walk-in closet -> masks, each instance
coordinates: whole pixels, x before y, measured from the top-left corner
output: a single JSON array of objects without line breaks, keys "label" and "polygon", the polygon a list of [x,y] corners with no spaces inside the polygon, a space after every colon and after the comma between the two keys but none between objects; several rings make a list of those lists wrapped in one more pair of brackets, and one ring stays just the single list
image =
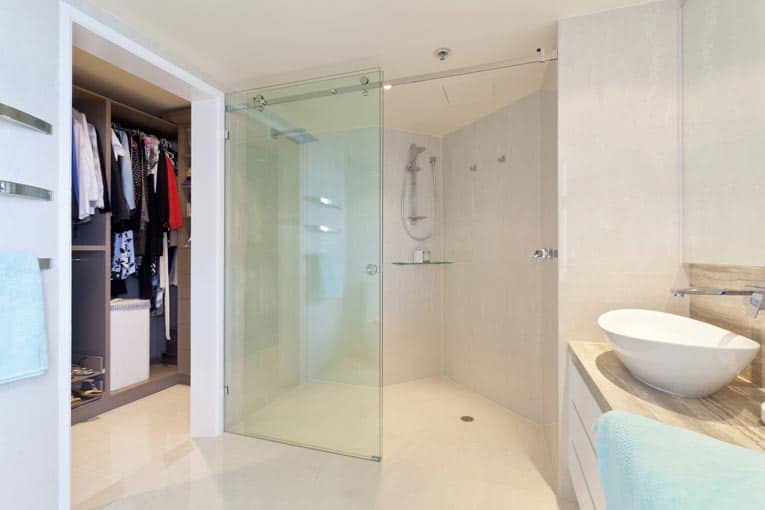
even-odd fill
[{"label": "walk-in closet", "polygon": [[74,48],[72,105],[73,109],[72,145],[72,424],[77,423],[177,384],[189,384],[190,371],[191,148],[190,144],[191,124],[190,105],[182,99],[78,48]]}]

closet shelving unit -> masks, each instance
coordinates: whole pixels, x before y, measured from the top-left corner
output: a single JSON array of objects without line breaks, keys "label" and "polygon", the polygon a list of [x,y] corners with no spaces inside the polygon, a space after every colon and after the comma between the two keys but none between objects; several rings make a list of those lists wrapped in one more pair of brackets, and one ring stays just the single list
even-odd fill
[{"label": "closet shelving unit", "polygon": [[[172,373],[165,377],[150,380],[116,391],[110,391],[110,316],[111,294],[110,278],[111,262],[111,213],[95,213],[87,223],[72,226],[72,362],[96,369],[99,373],[94,376],[83,378],[92,382],[103,392],[101,396],[81,401],[72,405],[72,423],[77,423],[180,382],[188,382],[188,378],[179,373]],[[74,86],[72,96],[73,107],[85,114],[100,135],[102,144],[102,159],[106,167],[107,189],[111,190],[111,143],[110,130],[113,121],[170,139],[178,138],[178,125],[79,86]],[[73,380],[73,386],[81,382]]]}]

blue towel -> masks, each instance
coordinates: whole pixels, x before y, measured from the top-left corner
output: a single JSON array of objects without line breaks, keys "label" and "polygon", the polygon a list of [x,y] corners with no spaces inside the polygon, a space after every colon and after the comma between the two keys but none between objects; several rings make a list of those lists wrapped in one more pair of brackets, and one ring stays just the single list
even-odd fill
[{"label": "blue towel", "polygon": [[613,411],[602,415],[596,425],[598,440],[598,464],[608,510],[721,510],[725,509],[744,510],[765,509],[765,453],[722,442],[704,435],[659,423],[653,420],[623,412]]},{"label": "blue towel", "polygon": [[26,254],[0,253],[0,384],[40,375],[46,371],[48,366],[44,300],[38,257]]}]

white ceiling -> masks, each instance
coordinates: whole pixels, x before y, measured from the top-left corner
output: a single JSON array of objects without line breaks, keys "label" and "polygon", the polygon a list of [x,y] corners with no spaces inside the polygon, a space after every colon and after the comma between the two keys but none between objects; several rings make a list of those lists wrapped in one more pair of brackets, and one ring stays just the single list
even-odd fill
[{"label": "white ceiling", "polygon": [[[228,92],[380,66],[388,79],[532,55],[537,47],[555,48],[557,19],[635,4],[640,0],[361,0],[223,0],[212,2],[208,0],[89,0],[93,4],[131,27],[159,51],[202,73]],[[445,134],[540,88],[544,66],[535,66],[399,87],[385,93],[385,120],[387,126],[434,134]],[[435,58],[432,50],[443,45],[454,50],[446,63]]]},{"label": "white ceiling", "polygon": [[[388,78],[532,55],[537,47],[553,48],[555,41],[556,19],[638,3],[634,0],[418,0],[131,0],[89,0],[93,4],[126,23],[162,50],[180,58],[231,91],[280,82],[290,79],[326,74],[328,70],[347,71],[374,64],[383,68]],[[453,54],[445,64],[432,57],[433,49],[442,46],[453,48]]]}]

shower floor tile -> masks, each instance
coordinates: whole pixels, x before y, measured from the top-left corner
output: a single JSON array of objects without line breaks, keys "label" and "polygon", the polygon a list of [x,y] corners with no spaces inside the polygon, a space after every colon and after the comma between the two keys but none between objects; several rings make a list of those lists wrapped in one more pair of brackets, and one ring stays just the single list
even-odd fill
[{"label": "shower floor tile", "polygon": [[[208,510],[271,509],[396,509],[574,509],[577,505],[558,502],[549,483],[551,469],[539,426],[447,380],[434,377],[384,388],[383,463],[378,463],[225,433],[221,438],[190,440],[188,436],[189,388],[179,385],[72,427],[73,469],[73,505],[74,509],[203,509]],[[474,422],[461,421],[460,416],[473,416]]]},{"label": "shower floor tile", "polygon": [[285,441],[295,444],[320,447],[320,449],[341,452],[368,458],[379,455],[379,388],[321,381],[316,381],[292,388],[258,411],[253,413],[241,424],[234,427],[234,432]]}]

